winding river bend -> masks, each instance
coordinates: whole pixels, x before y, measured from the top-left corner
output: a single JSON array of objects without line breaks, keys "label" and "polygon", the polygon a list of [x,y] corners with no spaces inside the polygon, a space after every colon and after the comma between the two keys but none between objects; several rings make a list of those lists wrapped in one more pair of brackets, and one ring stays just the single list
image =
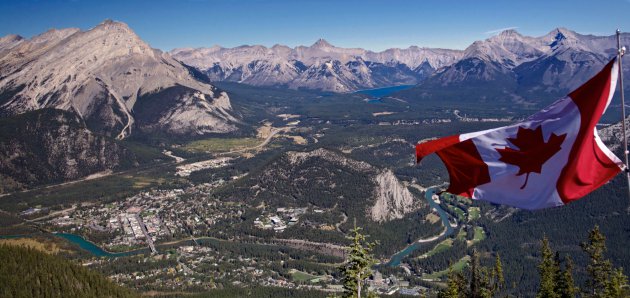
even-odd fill
[{"label": "winding river bend", "polygon": [[[126,252],[114,253],[106,251],[97,245],[89,241],[78,235],[66,233],[52,233],[48,235],[52,235],[64,239],[71,243],[76,244],[80,248],[88,252],[97,257],[120,257],[133,255],[150,252],[148,249],[140,249]],[[23,234],[25,235],[12,235],[0,236],[0,239],[5,239],[24,238],[31,237],[34,235]]]},{"label": "winding river bend", "polygon": [[425,194],[425,198],[429,204],[430,208],[435,209],[438,213],[443,225],[446,229],[440,235],[426,239],[421,239],[416,241],[408,246],[404,249],[397,253],[392,256],[389,261],[386,265],[392,267],[398,266],[405,257],[409,255],[414,251],[424,246],[431,245],[436,242],[444,239],[450,236],[454,231],[453,227],[451,227],[447,213],[432,199],[433,194],[435,194],[437,187],[431,187],[426,190]]},{"label": "winding river bend", "polygon": [[108,252],[102,249],[102,248],[78,235],[66,233],[53,233],[53,235],[64,239],[79,246],[82,249],[87,251],[93,255],[97,257],[120,257],[133,255],[150,252],[146,249],[142,249],[125,252],[115,253]]}]

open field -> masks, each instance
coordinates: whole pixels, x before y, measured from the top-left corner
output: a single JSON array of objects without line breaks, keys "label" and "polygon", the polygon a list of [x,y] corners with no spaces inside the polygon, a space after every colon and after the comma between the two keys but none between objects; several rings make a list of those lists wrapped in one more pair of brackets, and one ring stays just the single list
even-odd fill
[{"label": "open field", "polygon": [[297,270],[291,270],[290,272],[293,280],[301,282],[309,281],[312,282],[316,282],[323,279],[327,279],[326,278],[325,276],[318,276],[310,274]]},{"label": "open field", "polygon": [[254,138],[209,138],[207,139],[197,140],[186,144],[181,148],[189,152],[200,153],[208,152],[212,153],[219,152],[223,152],[253,147],[259,144],[261,140]]},{"label": "open field", "polygon": [[440,221],[440,217],[434,213],[430,213],[426,216],[426,220],[433,224],[439,221]]},{"label": "open field", "polygon": [[24,237],[25,238],[20,238],[0,239],[0,245],[23,246],[29,247],[42,252],[50,254],[56,254],[63,250],[58,247],[58,245],[50,241],[40,240],[32,238],[28,238]]},{"label": "open field", "polygon": [[[467,266],[469,261],[471,258],[470,256],[466,255],[452,265],[454,273],[455,272],[460,272]],[[449,270],[447,267],[446,269],[428,274],[424,274],[422,277],[423,279],[432,280],[438,279],[443,277],[447,275]]]},{"label": "open field", "polygon": [[479,218],[480,216],[480,208],[478,207],[469,207],[468,212],[468,220],[471,221]]},{"label": "open field", "polygon": [[477,242],[485,239],[486,237],[486,235],[484,229],[481,227],[475,227],[474,240],[472,240]]},{"label": "open field", "polygon": [[458,220],[464,220],[466,218],[466,214],[465,211],[458,207],[453,206],[449,206],[449,210],[450,208],[457,216]]},{"label": "open field", "polygon": [[486,238],[486,234],[483,228],[481,227],[475,227],[474,230],[474,235],[473,240],[471,240],[467,241],[467,245],[470,246],[471,246],[485,239]]},{"label": "open field", "polygon": [[466,231],[463,230],[465,229],[460,229],[456,237],[457,240],[465,240],[466,238]]},{"label": "open field", "polygon": [[421,258],[425,258],[430,257],[436,254],[446,250],[453,246],[453,240],[451,239],[445,239],[445,240],[436,245],[433,249],[419,257]]}]

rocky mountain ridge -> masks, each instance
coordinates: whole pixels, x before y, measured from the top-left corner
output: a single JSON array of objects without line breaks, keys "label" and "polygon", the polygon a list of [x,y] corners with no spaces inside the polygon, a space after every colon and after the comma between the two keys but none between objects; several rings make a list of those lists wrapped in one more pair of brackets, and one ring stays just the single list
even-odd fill
[{"label": "rocky mountain ridge", "polygon": [[[563,28],[557,28],[545,35],[538,37],[524,36],[513,30],[507,30],[497,35],[482,41],[476,41],[464,51],[462,59],[453,64],[440,69],[433,75],[411,89],[401,92],[400,96],[409,99],[419,99],[462,100],[462,90],[466,90],[465,100],[478,101],[502,100],[513,98],[514,104],[539,102],[541,98],[548,100],[564,95],[582,84],[597,72],[616,55],[616,35],[604,36],[585,35]],[[630,33],[622,33],[621,38],[622,44],[630,45]],[[624,61],[630,62],[626,54]],[[630,73],[626,67],[625,73]]]},{"label": "rocky mountain ridge", "polygon": [[414,84],[424,79],[436,69],[452,64],[461,57],[463,51],[455,50],[413,47],[405,49],[392,48],[381,52],[375,52],[359,48],[342,48],[333,46],[322,38],[310,46],[300,46],[293,48],[281,45],[275,45],[269,48],[260,45],[225,48],[218,46],[207,48],[183,48],[175,49],[170,52],[173,57],[189,65],[194,66],[207,73],[212,80],[240,82],[260,86],[283,86],[295,89],[304,88],[338,92],[346,92],[362,89],[405,84]]},{"label": "rocky mountain ridge", "polygon": [[[57,30],[53,29],[27,40],[14,34],[0,38],[0,116],[10,116],[44,108],[54,108],[76,112],[93,131],[121,139],[127,137],[135,130],[147,132],[159,131],[171,134],[196,134],[229,132],[235,130],[238,121],[231,113],[231,105],[228,95],[209,84],[196,79],[188,68],[161,51],[153,49],[143,41],[124,23],[107,20],[93,28],[85,31],[74,28]],[[162,105],[137,105],[142,98],[161,101]],[[166,95],[163,91],[169,91],[168,98],[160,99]],[[151,116],[139,119],[138,115]]]},{"label": "rocky mountain ridge", "polygon": [[[616,40],[615,35],[605,36],[583,35],[565,28],[557,28],[542,36],[536,37],[524,36],[514,30],[506,30],[485,40],[476,41],[463,51],[412,46],[406,49],[389,49],[378,53],[359,48],[342,48],[334,46],[322,39],[309,46],[290,47],[278,45],[268,48],[260,45],[225,48],[218,46],[207,48],[179,48],[170,52],[176,59],[198,68],[215,81],[230,81],[262,86],[278,86],[296,89],[303,88],[337,92],[349,92],[362,89],[411,84],[431,86],[440,86],[494,82],[508,83],[523,89],[542,88],[549,92],[562,92],[575,87],[615,54]],[[622,43],[630,44],[630,34],[622,34]]]}]

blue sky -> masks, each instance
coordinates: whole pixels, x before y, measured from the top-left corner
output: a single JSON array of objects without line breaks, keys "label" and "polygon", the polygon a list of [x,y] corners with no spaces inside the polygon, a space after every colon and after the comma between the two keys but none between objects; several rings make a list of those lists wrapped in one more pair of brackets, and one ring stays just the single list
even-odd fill
[{"label": "blue sky", "polygon": [[474,41],[487,38],[499,29],[513,28],[525,35],[540,36],[557,27],[565,27],[581,33],[612,35],[617,27],[630,33],[630,0],[572,1],[507,0],[497,1],[470,0],[466,1],[428,0],[403,1],[391,0],[381,1],[329,0],[311,1],[289,0],[254,0],[250,1],[220,0],[155,0],[151,1],[129,0],[125,1],[111,0],[0,0],[0,36],[12,33],[30,37],[52,28],[78,27],[86,30],[108,18],[125,22],[142,38],[156,48],[168,50],[178,47],[194,47],[218,45],[232,47],[247,44],[259,44],[271,46],[277,43],[291,46],[311,44],[321,37],[338,46],[347,47],[361,47],[373,50],[381,50],[392,47],[407,47],[411,45],[463,49]]}]

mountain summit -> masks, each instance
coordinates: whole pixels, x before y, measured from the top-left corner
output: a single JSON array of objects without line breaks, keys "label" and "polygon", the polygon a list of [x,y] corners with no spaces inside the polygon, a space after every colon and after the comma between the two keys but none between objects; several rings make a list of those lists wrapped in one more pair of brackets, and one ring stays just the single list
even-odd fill
[{"label": "mountain summit", "polygon": [[75,28],[57,30],[53,29],[27,40],[13,35],[6,36],[0,39],[0,115],[8,116],[45,108],[63,109],[77,113],[93,131],[120,138],[128,137],[133,131],[148,132],[160,131],[171,134],[197,134],[234,131],[237,120],[231,115],[231,107],[228,95],[206,82],[200,81],[192,75],[191,70],[161,51],[153,49],[143,41],[124,23],[108,20],[85,32]]},{"label": "mountain summit", "polygon": [[315,48],[319,48],[321,49],[326,48],[330,48],[335,47],[323,38],[320,38],[310,47]]}]

